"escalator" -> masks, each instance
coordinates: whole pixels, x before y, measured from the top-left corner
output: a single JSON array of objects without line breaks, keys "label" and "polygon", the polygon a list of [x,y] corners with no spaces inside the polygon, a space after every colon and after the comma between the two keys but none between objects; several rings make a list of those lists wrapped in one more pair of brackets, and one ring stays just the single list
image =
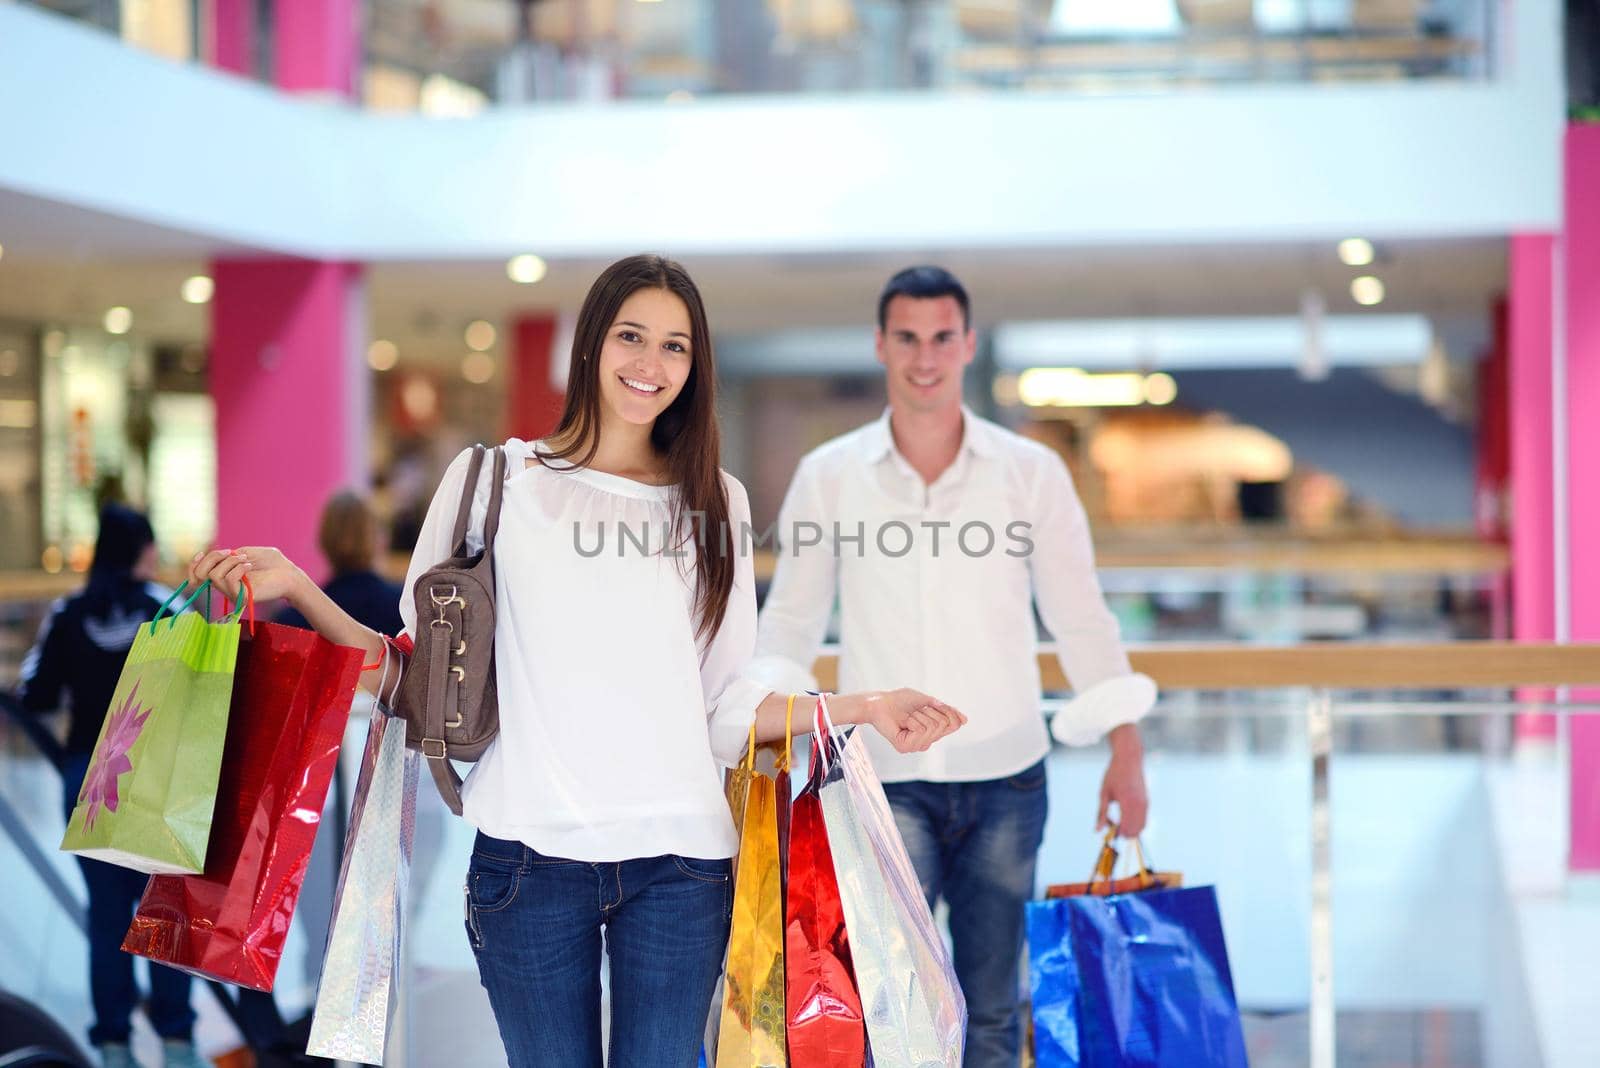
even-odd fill
[{"label": "escalator", "polygon": [[[89,1001],[85,963],[87,919],[82,883],[73,860],[57,850],[62,831],[58,800],[64,755],[58,741],[39,719],[26,712],[10,693],[0,693],[0,729],[15,742],[0,749],[0,869],[5,889],[0,895],[0,1068],[35,1066],[89,1068],[94,1063],[82,1037]],[[221,1011],[217,1026],[236,1035],[235,1047],[213,1057],[216,1064],[232,1068],[295,1068],[336,1063],[304,1054],[310,1023],[309,1015],[286,1022],[272,995],[205,980],[190,994],[201,1014],[199,987],[205,987]],[[345,792],[341,769],[336,774],[334,810],[342,815]],[[343,820],[335,818],[330,829],[342,840]]]}]

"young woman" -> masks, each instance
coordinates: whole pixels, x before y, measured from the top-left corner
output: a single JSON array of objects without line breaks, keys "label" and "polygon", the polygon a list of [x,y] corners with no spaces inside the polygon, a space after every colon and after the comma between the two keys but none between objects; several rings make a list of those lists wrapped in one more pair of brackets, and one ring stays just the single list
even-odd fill
[{"label": "young woman", "polygon": [[[745,489],[720,469],[712,343],[700,294],[680,264],[654,256],[635,256],[609,266],[590,290],[578,320],[563,418],[547,442],[507,441],[509,467],[495,552],[500,734],[465,783],[463,816],[479,829],[467,876],[467,932],[512,1066],[596,1068],[601,1064],[600,967],[603,937],[610,964],[610,1064],[694,1066],[728,935],[735,832],[721,788],[721,767],[735,763],[748,743],[784,737],[786,698],[739,676],[755,645],[754,572],[742,532],[751,518]],[[191,565],[192,580],[212,579],[231,595],[246,574],[258,600],[285,596],[329,639],[380,654],[381,637],[351,620],[274,548],[211,551]],[[829,703],[836,721],[870,724],[902,751],[921,751],[966,721],[958,711],[919,692],[898,690],[840,696]],[[450,536],[469,458],[465,453],[452,464],[436,492],[406,582],[451,554]],[[486,462],[469,529],[479,531],[489,494]],[[417,625],[409,595],[402,606],[408,629]]]}]

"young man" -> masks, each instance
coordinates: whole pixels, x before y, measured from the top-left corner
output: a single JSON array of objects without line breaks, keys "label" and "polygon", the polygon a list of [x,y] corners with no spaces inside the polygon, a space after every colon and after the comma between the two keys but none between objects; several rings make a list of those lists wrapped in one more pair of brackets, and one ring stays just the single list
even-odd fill
[{"label": "young man", "polygon": [[[956,968],[969,1009],[966,1068],[1015,1068],[1019,1054],[1019,969],[1025,902],[1031,897],[1046,811],[1044,758],[1050,745],[1043,719],[1033,603],[1055,640],[1061,664],[1076,691],[1131,671],[1098,584],[1086,518],[1063,461],[1052,451],[976,416],[962,405],[962,377],[977,347],[966,290],[947,270],[915,266],[892,277],[879,299],[876,354],[886,373],[889,408],[881,419],[822,445],[802,459],[780,513],[778,567],[760,618],[754,672],[779,689],[813,688],[810,671],[836,598],[840,600],[840,690],[908,685],[944,695],[969,715],[967,727],[928,753],[901,754],[865,738],[929,902],[947,901]],[[1123,834],[1136,837],[1144,826],[1147,804],[1139,729],[1128,721],[1110,732],[1111,758],[1100,789],[1099,826],[1109,825],[1112,802]]]}]

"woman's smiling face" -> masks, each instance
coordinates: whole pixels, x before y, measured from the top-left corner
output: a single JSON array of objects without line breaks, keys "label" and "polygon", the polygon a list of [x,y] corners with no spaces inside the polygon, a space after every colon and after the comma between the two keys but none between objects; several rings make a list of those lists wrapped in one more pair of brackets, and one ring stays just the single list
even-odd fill
[{"label": "woman's smiling face", "polygon": [[665,289],[645,288],[632,293],[622,304],[608,332],[599,356],[600,394],[610,415],[637,425],[650,425],[669,407],[681,391],[692,369],[692,341],[689,311],[680,297]]}]

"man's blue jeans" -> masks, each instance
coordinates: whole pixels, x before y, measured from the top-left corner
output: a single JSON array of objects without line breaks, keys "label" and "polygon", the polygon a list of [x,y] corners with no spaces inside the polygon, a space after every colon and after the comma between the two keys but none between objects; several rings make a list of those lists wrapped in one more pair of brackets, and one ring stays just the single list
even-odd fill
[{"label": "man's blue jeans", "polygon": [[692,1068],[697,1064],[715,986],[724,961],[731,916],[731,861],[696,859],[669,855],[611,863],[580,862],[542,855],[521,843],[477,834],[466,882],[466,929],[512,1068],[600,1068],[602,1061],[600,965],[603,938],[610,965],[610,1065]]},{"label": "man's blue jeans", "polygon": [[1045,768],[1042,761],[1016,775],[996,780],[956,783],[915,782],[885,783],[885,792],[931,908],[943,897],[948,906],[956,972],[966,999],[969,1017],[964,1062],[965,1068],[1014,1068],[1019,1062],[1020,1035],[1019,992],[1025,904],[1033,895],[1036,861],[1047,813]]}]

